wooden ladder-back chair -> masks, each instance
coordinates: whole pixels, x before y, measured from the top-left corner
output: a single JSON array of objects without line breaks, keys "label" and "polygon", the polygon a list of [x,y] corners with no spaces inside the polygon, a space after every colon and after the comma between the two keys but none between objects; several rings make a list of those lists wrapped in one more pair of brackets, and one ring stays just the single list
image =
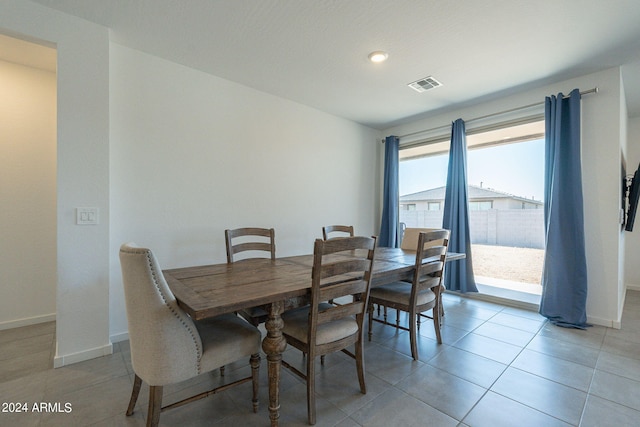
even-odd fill
[{"label": "wooden ladder-back chair", "polygon": [[[401,248],[406,250],[415,251],[417,247],[418,243],[419,234],[425,232],[430,232],[440,230],[436,228],[406,228],[406,226],[403,230],[403,238],[401,242]],[[432,245],[442,244],[442,241],[436,241],[431,242],[431,246]],[[441,316],[444,316],[444,308],[441,304],[441,311],[440,309]],[[399,321],[399,312],[396,313],[396,323],[400,322]],[[380,311],[378,306],[378,312]],[[386,310],[385,313],[386,316]]]},{"label": "wooden ladder-back chair", "polygon": [[[376,244],[376,237],[346,237],[324,241],[319,239],[315,240],[312,276],[311,301],[310,305],[284,313],[283,317],[284,323],[283,334],[289,344],[306,354],[306,373],[301,372],[284,361],[283,365],[302,378],[306,380],[307,388],[308,422],[314,425],[316,421],[315,394],[315,358],[332,352],[341,351],[355,359],[361,393],[366,394],[364,371],[363,338],[363,328],[371,280]],[[337,306],[323,302],[346,295],[354,295],[353,301]],[[354,344],[355,354],[345,349]]]},{"label": "wooden ladder-back chair", "polygon": [[[401,249],[412,251],[416,250],[418,243],[419,234],[422,232],[429,232],[438,230],[439,229],[427,228],[407,228],[405,223],[400,223],[402,236],[400,244]],[[400,323],[399,322],[400,313],[399,310],[396,314],[396,324]],[[387,308],[383,307],[384,315],[385,321],[387,317]],[[378,304],[377,309],[377,313],[380,314],[380,307]]]},{"label": "wooden ladder-back chair", "polygon": [[[369,326],[368,335],[370,341],[372,336],[372,322],[375,321],[401,329],[409,331],[410,335],[411,353],[414,360],[418,360],[418,352],[416,338],[416,330],[423,312],[432,309],[432,316],[424,316],[433,318],[435,331],[438,343],[442,343],[440,327],[442,281],[449,237],[449,230],[437,230],[419,233],[416,249],[415,271],[412,282],[396,282],[371,289],[369,301]],[[400,325],[397,319],[395,324],[387,322],[385,313],[385,320],[373,319],[373,304],[407,312],[409,328]]]},{"label": "wooden ladder-back chair", "polygon": [[[260,252],[266,252],[271,260],[275,260],[276,256],[275,236],[275,232],[273,228],[268,229],[264,228],[249,227],[247,228],[229,229],[225,230],[225,236],[227,259],[228,263],[240,262],[244,259],[252,259],[262,255]],[[265,322],[268,317],[268,313],[260,307],[253,307],[237,311],[243,318],[255,326]],[[235,255],[243,252],[250,252],[247,257],[237,261]]]},{"label": "wooden ladder-back chair", "polygon": [[[328,240],[332,238],[350,237],[354,237],[354,226],[336,225],[331,225],[329,226],[324,226],[322,230],[323,234],[323,240]],[[339,305],[339,304],[332,299],[328,301],[329,303]],[[333,236],[331,235],[333,232]]]},{"label": "wooden ladder-back chair", "polygon": [[[130,243],[122,245],[119,252],[125,296],[131,352],[131,359],[135,375],[132,393],[126,415],[133,415],[142,381],[150,386],[147,420],[147,426],[158,426],[161,411],[180,406],[248,381],[253,381],[253,410],[258,411],[258,374],[260,359],[261,334],[258,329],[232,314],[224,315],[201,321],[193,321],[178,305],[175,297],[169,288],[156,259],[151,250]],[[182,400],[162,408],[163,386],[184,381],[244,358],[250,359],[252,375]]]}]

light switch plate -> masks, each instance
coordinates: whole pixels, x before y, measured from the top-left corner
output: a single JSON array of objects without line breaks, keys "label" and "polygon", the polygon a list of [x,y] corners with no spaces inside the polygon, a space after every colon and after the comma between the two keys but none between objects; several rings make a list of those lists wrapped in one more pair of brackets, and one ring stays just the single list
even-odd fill
[{"label": "light switch plate", "polygon": [[76,225],[95,225],[99,224],[99,209],[95,207],[77,207],[76,210]]}]

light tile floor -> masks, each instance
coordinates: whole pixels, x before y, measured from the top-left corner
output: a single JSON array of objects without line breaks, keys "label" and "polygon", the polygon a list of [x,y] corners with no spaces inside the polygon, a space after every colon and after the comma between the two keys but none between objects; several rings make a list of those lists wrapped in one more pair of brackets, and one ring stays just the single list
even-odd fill
[{"label": "light tile floor", "polygon": [[[410,358],[408,334],[376,323],[372,342],[366,344],[366,377],[368,394],[360,395],[354,362],[341,353],[328,356],[325,365],[317,368],[318,426],[517,426],[638,426],[640,422],[640,292],[628,291],[620,330],[595,326],[584,331],[554,327],[534,312],[450,294],[445,295],[446,314],[443,327],[444,344],[437,345],[430,322],[422,325],[419,342],[420,362]],[[142,426],[146,418],[147,386],[143,387],[136,411],[132,417],[124,417],[133,378],[128,342],[114,344],[114,354],[57,369],[51,369],[55,324],[51,323],[0,332],[0,426]],[[161,415],[161,425],[166,426],[268,426],[266,363],[261,368],[261,410],[255,415],[251,410],[249,383]],[[281,426],[306,426],[305,385],[283,368],[281,388]],[[193,393],[220,381],[219,374],[207,374],[186,383],[166,388],[165,403]],[[247,362],[227,367],[226,379],[248,372]],[[294,348],[285,352],[285,360],[302,365],[303,359]],[[33,412],[33,404],[47,403],[54,412]],[[28,413],[15,413],[15,404],[27,403]]]}]

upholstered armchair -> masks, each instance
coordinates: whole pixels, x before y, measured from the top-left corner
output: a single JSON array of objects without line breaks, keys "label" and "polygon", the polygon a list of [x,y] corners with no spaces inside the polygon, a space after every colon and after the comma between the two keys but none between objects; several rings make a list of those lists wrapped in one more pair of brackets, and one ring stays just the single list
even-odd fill
[{"label": "upholstered armchair", "polygon": [[[129,243],[121,246],[119,253],[125,294],[132,362],[135,376],[131,399],[126,414],[131,415],[134,410],[142,381],[150,386],[147,426],[158,426],[160,412],[205,397],[229,387],[253,380],[253,409],[257,412],[258,372],[260,361],[259,355],[261,336],[259,330],[234,314],[224,315],[203,321],[194,321],[179,307],[177,301],[166,282],[154,254],[148,249]],[[187,380],[244,358],[250,358],[251,376],[166,406],[162,408],[162,396],[163,386]]]}]

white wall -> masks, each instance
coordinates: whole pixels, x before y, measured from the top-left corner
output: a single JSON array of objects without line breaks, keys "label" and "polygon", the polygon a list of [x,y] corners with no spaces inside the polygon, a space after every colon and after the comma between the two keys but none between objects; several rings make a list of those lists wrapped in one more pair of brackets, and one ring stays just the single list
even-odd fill
[{"label": "white wall", "polygon": [[[625,269],[626,283],[629,288],[640,290],[640,264],[638,261],[640,258],[640,217],[637,217],[634,226],[634,231],[625,233]],[[626,162],[627,174],[633,174],[636,170],[640,162],[640,117],[634,117],[628,121],[628,138]]]},{"label": "white wall", "polygon": [[[3,0],[0,18],[0,32],[8,35],[55,46],[57,50],[57,222],[57,263],[56,330],[57,348],[54,365],[59,366],[112,352],[109,336],[108,276],[109,272],[109,201],[108,160],[109,156],[108,75],[108,29],[24,0]],[[75,207],[99,207],[101,215],[101,224],[94,226],[75,226]]]},{"label": "white wall", "polygon": [[[627,287],[625,275],[625,242],[626,234],[622,227],[624,215],[622,202],[620,202],[619,208],[618,219],[620,226],[617,255],[618,253],[618,272],[617,276],[618,282],[618,308],[619,318],[614,323],[614,327],[620,328]],[[622,182],[624,170],[626,163],[627,152],[628,122],[628,116],[626,96],[624,90],[624,82],[622,76],[622,71],[620,71],[620,83],[619,88],[620,92],[619,101],[620,108],[619,121],[619,162],[620,166],[619,170],[618,179]],[[621,200],[624,189],[622,184],[618,194]]]},{"label": "white wall", "polygon": [[618,221],[621,189],[620,170],[620,151],[626,137],[621,130],[621,84],[619,67],[542,87],[463,109],[437,115],[385,130],[384,135],[401,135],[447,125],[457,118],[470,119],[544,101],[545,96],[562,92],[566,94],[576,87],[584,91],[598,86],[599,93],[584,96],[582,103],[582,159],[586,250],[588,273],[588,289],[587,312],[589,322],[607,326],[618,326],[621,314],[620,298],[623,292],[624,282],[619,273],[620,243],[621,235]]},{"label": "white wall", "polygon": [[0,284],[0,329],[22,326],[55,319],[56,303],[56,77],[55,73],[0,60],[0,139],[1,143],[0,170],[0,199],[2,203],[0,214],[0,268],[2,278]]},{"label": "white wall", "polygon": [[377,176],[376,144],[380,144],[379,132],[284,99],[279,98],[113,43],[110,50],[111,226],[111,335],[114,340],[125,339],[127,327],[118,253],[121,243],[131,241],[152,248],[164,268],[226,261],[223,229],[247,226],[275,227],[277,256],[311,253],[314,239],[321,237],[321,226],[335,223],[354,224],[357,233],[370,235],[377,232],[375,204]]}]

